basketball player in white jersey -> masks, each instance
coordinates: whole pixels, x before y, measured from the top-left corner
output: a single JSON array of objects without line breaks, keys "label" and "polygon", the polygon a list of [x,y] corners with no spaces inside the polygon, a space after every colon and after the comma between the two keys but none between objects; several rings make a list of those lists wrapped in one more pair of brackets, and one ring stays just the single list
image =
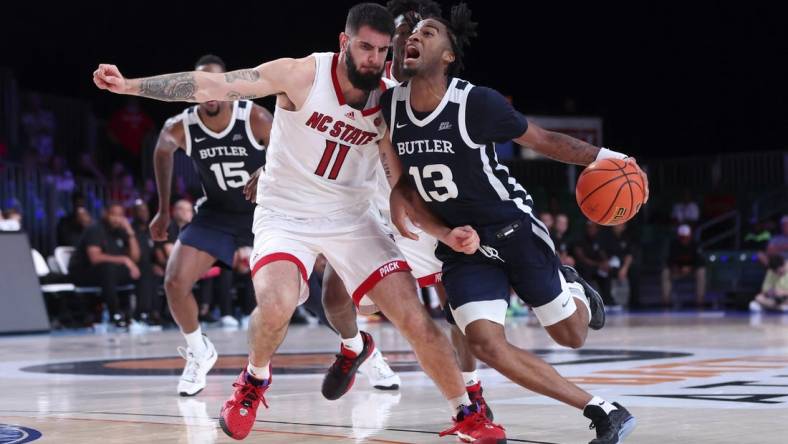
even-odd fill
[{"label": "basketball player in white jersey", "polygon": [[[211,101],[189,108],[166,122],[160,133],[154,153],[154,166],[160,206],[150,225],[152,239],[156,241],[166,240],[170,219],[170,208],[173,156],[177,149],[182,149],[194,160],[205,195],[198,206],[196,218],[180,232],[167,264],[165,275],[165,291],[171,312],[187,343],[187,349],[179,348],[179,352],[187,360],[176,391],[182,396],[194,396],[205,388],[207,374],[216,362],[218,355],[211,341],[203,335],[198,320],[198,308],[191,291],[195,283],[217,262],[228,268],[238,268],[248,261],[250,247],[253,243],[252,224],[254,206],[244,200],[243,186],[253,172],[265,163],[265,147],[269,141],[273,116],[264,108],[244,99],[243,101]],[[219,57],[208,55],[199,59],[194,68],[199,72],[225,73],[225,64]]]},{"label": "basketball player in white jersey", "polygon": [[[425,372],[435,381],[455,413],[453,430],[469,441],[505,442],[504,430],[487,419],[481,407],[471,403],[450,344],[418,300],[410,270],[370,201],[377,180],[378,142],[385,128],[378,104],[383,67],[394,30],[393,18],[381,5],[365,2],[350,9],[344,31],[339,35],[340,54],[318,53],[299,59],[279,59],[254,68],[221,74],[193,71],[139,79],[125,79],[115,65],[99,65],[93,80],[100,89],[169,101],[200,102],[277,95],[277,108],[268,149],[266,170],[259,181],[254,225],[255,245],[251,262],[258,307],[253,313],[249,331],[250,349],[249,363],[236,380],[232,397],[222,407],[220,423],[226,434],[241,440],[251,431],[259,404],[271,383],[270,359],[284,338],[291,315],[308,294],[306,279],[318,254],[324,254],[349,289],[356,304],[375,303],[410,342]],[[478,249],[478,235],[466,226],[438,232],[440,241],[459,252],[470,254]]]},{"label": "basketball player in white jersey", "polygon": [[[395,34],[392,40],[392,60],[386,63],[384,77],[397,83],[408,79],[402,67],[405,44],[416,24],[423,18],[441,16],[441,6],[432,0],[392,0],[387,3],[387,8],[395,20]],[[323,302],[327,317],[342,339],[341,350],[355,346],[355,353],[361,352],[363,344],[356,320],[356,310],[349,301],[347,290],[329,263],[326,267],[323,284]],[[436,239],[426,233],[421,232],[417,241],[403,237],[394,229],[395,241],[410,266],[420,288],[434,287],[441,301],[441,305],[445,307],[447,297],[441,281],[441,273],[442,263],[435,257]],[[486,414],[491,421],[494,415],[486,402],[478,375],[476,359],[470,351],[465,337],[456,325],[451,324],[451,339],[457,354],[468,393],[471,400],[484,405]],[[389,370],[379,351],[376,347],[369,359],[363,362],[358,369],[370,378],[372,385],[383,387],[399,382],[398,376]],[[385,221],[390,224],[389,201],[390,187],[383,171],[379,168],[379,181],[375,196],[375,203],[383,215]]]}]

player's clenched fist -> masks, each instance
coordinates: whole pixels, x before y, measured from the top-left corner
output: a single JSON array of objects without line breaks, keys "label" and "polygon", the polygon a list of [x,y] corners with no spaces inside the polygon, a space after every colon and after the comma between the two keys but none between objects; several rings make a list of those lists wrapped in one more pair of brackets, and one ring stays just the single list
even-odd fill
[{"label": "player's clenched fist", "polygon": [[93,80],[98,88],[108,90],[112,92],[120,94],[125,92],[126,80],[115,65],[107,64],[100,64],[93,74]]}]

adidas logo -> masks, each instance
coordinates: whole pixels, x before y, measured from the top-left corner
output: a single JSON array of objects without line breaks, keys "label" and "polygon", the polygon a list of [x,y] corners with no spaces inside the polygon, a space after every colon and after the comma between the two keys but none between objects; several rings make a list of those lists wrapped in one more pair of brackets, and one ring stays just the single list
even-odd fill
[{"label": "adidas logo", "polygon": [[438,131],[447,130],[453,128],[453,125],[449,122],[442,122],[439,127]]},{"label": "adidas logo", "polygon": [[236,141],[244,139],[242,138],[244,137],[240,134],[235,134],[232,139],[232,141]]},{"label": "adidas logo", "polygon": [[344,115],[348,118],[352,120],[355,120],[355,113],[356,112],[352,111]]}]

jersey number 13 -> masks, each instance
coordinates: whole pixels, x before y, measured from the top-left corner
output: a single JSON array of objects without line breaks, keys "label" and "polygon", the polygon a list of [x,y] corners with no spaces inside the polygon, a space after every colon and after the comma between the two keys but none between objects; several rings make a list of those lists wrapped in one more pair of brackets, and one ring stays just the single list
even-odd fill
[{"label": "jersey number 13", "polygon": [[[434,201],[443,202],[451,198],[456,198],[458,195],[458,189],[456,184],[454,183],[451,169],[446,164],[434,164],[425,166],[420,173],[419,168],[415,166],[411,166],[408,171],[413,178],[419,193],[426,202],[430,202]],[[422,179],[427,179],[432,180],[434,191],[426,192]]]}]

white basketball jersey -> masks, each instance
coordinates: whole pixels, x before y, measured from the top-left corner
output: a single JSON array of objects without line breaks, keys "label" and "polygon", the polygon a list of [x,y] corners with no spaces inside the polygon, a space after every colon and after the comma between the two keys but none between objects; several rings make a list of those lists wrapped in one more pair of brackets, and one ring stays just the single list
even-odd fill
[{"label": "white basketball jersey", "polygon": [[385,123],[380,112],[379,99],[387,85],[381,81],[381,87],[371,93],[363,111],[355,109],[346,103],[337,78],[336,70],[339,56],[333,53],[315,53],[315,78],[306,101],[298,111],[289,111],[276,106],[267,154],[265,173],[258,179],[257,204],[289,216],[302,218],[329,217],[340,214],[347,216],[348,211],[366,211],[373,193],[377,187],[377,168],[379,164],[378,143],[385,130]]}]

